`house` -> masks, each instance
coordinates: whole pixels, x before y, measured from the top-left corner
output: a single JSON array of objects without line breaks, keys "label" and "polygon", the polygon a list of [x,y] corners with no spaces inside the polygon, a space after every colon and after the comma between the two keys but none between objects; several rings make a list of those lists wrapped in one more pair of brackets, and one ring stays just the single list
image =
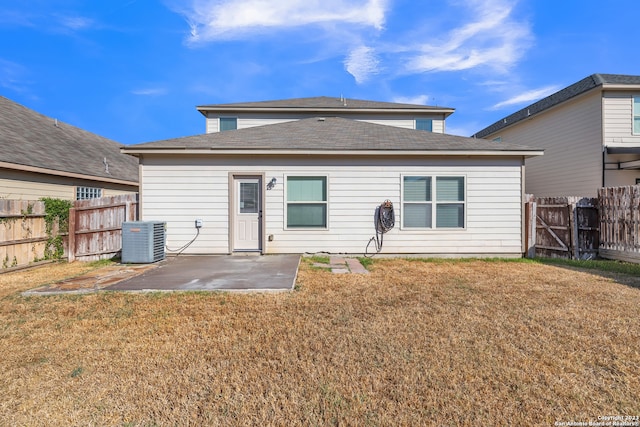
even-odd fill
[{"label": "house", "polygon": [[445,119],[455,111],[451,108],[399,103],[383,102],[331,97],[319,97],[299,98],[270,101],[208,105],[196,107],[206,118],[206,132],[209,133],[279,123],[313,117],[340,117],[411,129],[425,130],[440,133],[445,133]]},{"label": "house", "polygon": [[520,257],[523,252],[523,222],[524,158],[542,155],[542,150],[516,145],[383,125],[339,117],[322,116],[274,124],[126,146],[121,152],[138,157],[140,165],[140,211],[142,221],[166,221],[167,248],[193,254],[223,254],[249,252],[266,254],[319,252],[363,254],[375,232],[374,218],[378,207],[387,199],[393,203],[396,225],[384,235],[382,254],[426,254],[434,256],[485,256]]},{"label": "house", "polygon": [[138,191],[138,167],[137,160],[120,153],[121,144],[38,113],[6,98],[0,96],[0,198],[11,199],[36,200],[46,197],[74,200],[114,195]]},{"label": "house", "polygon": [[528,159],[526,163],[526,192],[538,196],[577,196],[596,197],[598,187],[626,186],[640,183],[640,76],[608,74],[594,74],[496,122],[472,136],[516,144],[528,144],[545,149],[545,156]]}]

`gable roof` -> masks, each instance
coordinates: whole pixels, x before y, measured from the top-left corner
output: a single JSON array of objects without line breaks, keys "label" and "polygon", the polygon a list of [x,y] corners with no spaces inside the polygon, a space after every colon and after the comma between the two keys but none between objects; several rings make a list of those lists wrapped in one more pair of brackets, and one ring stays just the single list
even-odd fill
[{"label": "gable roof", "polygon": [[551,108],[559,104],[598,87],[621,89],[627,89],[631,86],[636,86],[640,88],[640,76],[632,75],[604,74],[593,74],[569,86],[530,105],[498,121],[476,133],[472,136],[479,138],[483,138],[527,118]]},{"label": "gable roof", "polygon": [[453,108],[402,103],[384,102],[352,99],[322,96],[268,101],[205,105],[196,107],[204,116],[208,112],[218,111],[223,112],[238,111],[281,112],[285,111],[292,112],[317,112],[321,113],[338,112],[384,112],[401,113],[405,112],[422,113],[439,113],[447,116],[455,112]]},{"label": "gable roof", "polygon": [[[119,152],[122,145],[114,141],[48,117],[27,108],[0,95],[0,166],[65,176],[76,176],[81,174],[83,178],[132,185],[138,185],[138,161]],[[106,159],[108,170],[104,163]]]},{"label": "gable roof", "polygon": [[123,153],[138,155],[146,153],[200,153],[204,152],[212,154],[339,154],[402,155],[410,154],[427,155],[480,155],[484,154],[497,155],[541,155],[543,150],[512,144],[498,143],[491,141],[396,127],[336,117],[316,117],[276,124],[212,133],[127,146],[122,149]]}]

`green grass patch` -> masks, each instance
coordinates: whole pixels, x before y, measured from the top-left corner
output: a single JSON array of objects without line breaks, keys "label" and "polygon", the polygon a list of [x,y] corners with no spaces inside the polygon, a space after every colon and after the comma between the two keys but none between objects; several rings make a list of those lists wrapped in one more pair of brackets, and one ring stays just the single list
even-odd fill
[{"label": "green grass patch", "polygon": [[544,264],[570,267],[594,270],[605,272],[632,275],[640,275],[640,264],[611,260],[597,259],[599,260],[572,260],[556,258],[537,258],[532,261]]},{"label": "green grass patch", "polygon": [[318,263],[323,264],[330,264],[330,257],[328,256],[313,255],[313,256],[302,258],[306,260],[308,264]]},{"label": "green grass patch", "polygon": [[374,260],[372,258],[368,257],[357,257],[358,260],[362,265],[365,269],[369,270],[370,266],[374,264]]}]

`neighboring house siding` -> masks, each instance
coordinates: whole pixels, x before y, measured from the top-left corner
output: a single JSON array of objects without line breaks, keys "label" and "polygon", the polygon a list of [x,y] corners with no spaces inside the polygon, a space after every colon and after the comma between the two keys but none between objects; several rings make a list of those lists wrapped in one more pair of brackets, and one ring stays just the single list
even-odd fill
[{"label": "neighboring house siding", "polygon": [[603,97],[604,119],[604,130],[603,134],[605,146],[617,146],[640,145],[640,135],[633,135],[633,95],[640,95],[640,92],[619,92],[605,91]]},{"label": "neighboring house siding", "polygon": [[592,93],[567,102],[531,118],[517,123],[485,138],[490,140],[499,137],[503,142],[533,146],[544,149],[544,156],[526,159],[526,192],[539,197],[548,196],[594,196],[602,181],[602,142],[601,98],[599,93]]},{"label": "neighboring house siding", "polygon": [[[383,253],[412,253],[442,255],[487,255],[520,256],[522,252],[522,229],[521,158],[490,159],[422,158],[381,159],[372,157],[311,159],[304,157],[282,159],[190,156],[178,157],[144,155],[141,161],[141,214],[143,220],[161,220],[167,222],[167,246],[171,249],[178,249],[195,237],[194,219],[198,218],[204,221],[199,237],[184,253],[229,253],[229,173],[265,174],[265,184],[275,177],[278,181],[274,188],[265,192],[265,235],[273,235],[273,241],[263,241],[265,253],[341,252],[362,254],[369,240],[374,234],[373,215],[376,207],[386,199],[393,201],[396,212],[396,227],[385,235]],[[461,176],[466,177],[466,229],[401,230],[401,177],[407,174]],[[287,175],[309,175],[328,176],[328,230],[285,230],[284,182]]]},{"label": "neighboring house siding", "polygon": [[[633,97],[640,95],[640,92],[622,91],[605,91],[603,97],[604,120],[603,141],[605,146],[612,147],[640,147],[640,135],[633,135]],[[635,185],[637,178],[640,178],[640,171],[636,170],[615,170],[617,162],[633,161],[637,159],[637,155],[612,155],[608,154],[605,160],[607,164],[607,169],[605,175],[605,186],[610,187],[618,186]]]},{"label": "neighboring house siding", "polygon": [[[258,126],[282,123],[311,117],[322,116],[318,113],[308,114],[265,114],[254,113],[222,114],[222,115],[210,113],[206,120],[206,133],[213,133],[219,131],[219,117],[238,117],[238,129],[243,129]],[[415,119],[420,118],[433,119],[433,132],[440,133],[444,133],[445,127],[444,120],[442,115],[407,115],[369,114],[348,114],[338,115],[334,113],[328,113],[327,116],[336,116],[373,123],[411,129],[415,129]]]},{"label": "neighboring house siding", "polygon": [[137,192],[137,188],[133,186],[129,186],[114,184],[109,184],[55,176],[18,171],[6,170],[0,170],[0,198],[5,199],[30,200],[37,200],[43,197],[47,197],[70,200],[74,200],[76,195],[75,190],[77,186],[92,187],[103,188],[103,197],[135,192]]}]

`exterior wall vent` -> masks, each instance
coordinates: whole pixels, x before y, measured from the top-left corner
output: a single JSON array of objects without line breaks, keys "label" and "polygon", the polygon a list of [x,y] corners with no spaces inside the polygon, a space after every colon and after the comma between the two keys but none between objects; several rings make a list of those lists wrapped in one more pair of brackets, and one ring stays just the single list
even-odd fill
[{"label": "exterior wall vent", "polygon": [[153,263],[165,259],[165,223],[149,221],[145,222],[141,221],[133,221],[122,223],[122,246],[121,263]]}]

